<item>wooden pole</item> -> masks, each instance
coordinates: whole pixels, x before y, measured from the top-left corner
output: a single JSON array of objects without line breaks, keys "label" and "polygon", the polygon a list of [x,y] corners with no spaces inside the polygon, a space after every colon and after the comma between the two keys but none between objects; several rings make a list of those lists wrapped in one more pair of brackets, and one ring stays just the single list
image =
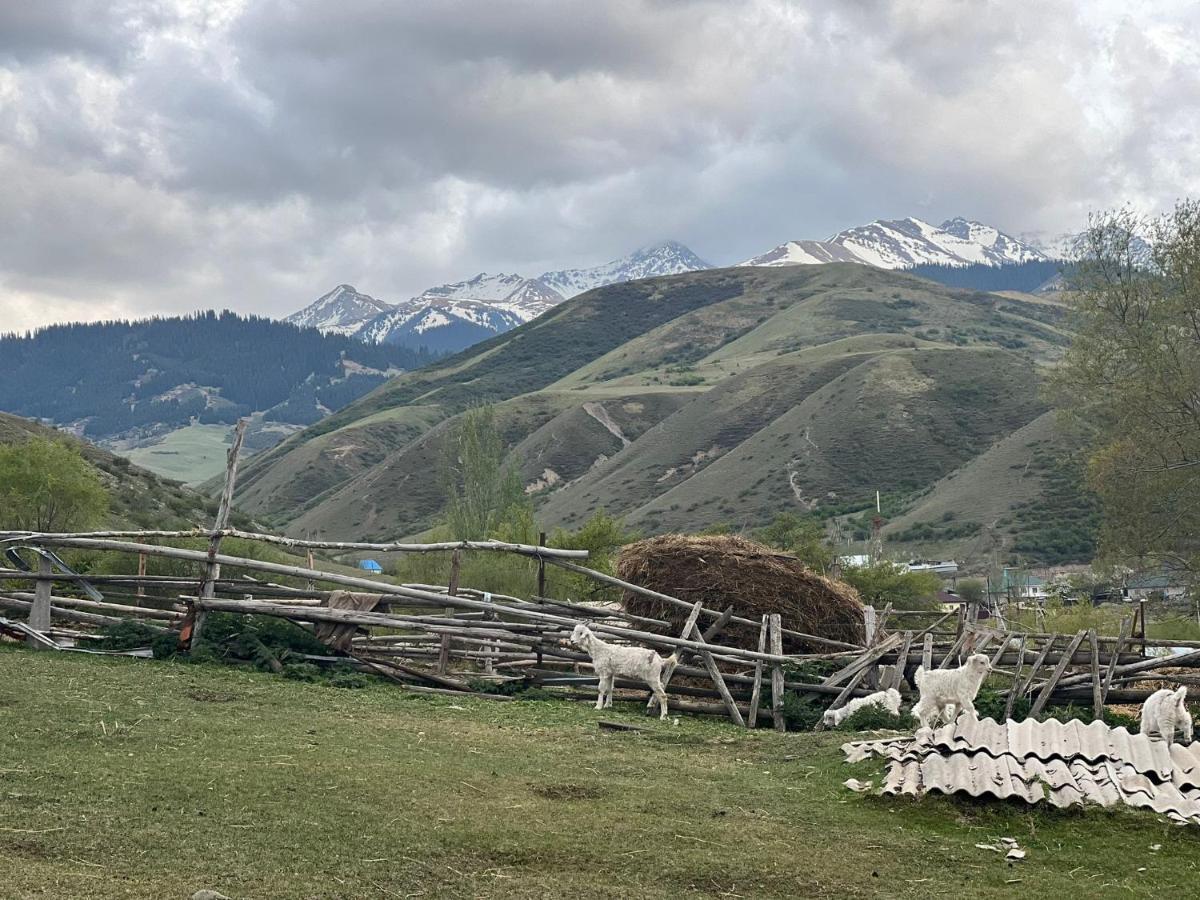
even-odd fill
[{"label": "wooden pole", "polygon": [[[537,558],[537,596],[542,597],[546,596],[546,569],[545,558],[539,554]],[[546,547],[547,543],[547,536],[545,532],[539,532],[538,547]]]},{"label": "wooden pole", "polygon": [[[29,626],[38,632],[45,632],[49,630],[51,623],[51,605],[53,582],[50,578],[54,572],[50,560],[43,555],[39,554],[38,580],[36,581],[35,594],[28,622]],[[38,646],[36,642],[30,639],[29,646]]]},{"label": "wooden pole", "polygon": [[[742,716],[711,653],[702,651],[699,655],[728,711],[730,717],[738,726],[745,727],[745,721]],[[694,621],[691,627],[691,638],[701,643],[705,643],[703,637]],[[782,672],[780,678],[782,688]]]},{"label": "wooden pole", "polygon": [[913,638],[913,633],[910,631],[904,633],[902,646],[891,678],[885,686],[884,684],[884,689],[895,689],[899,690],[903,682],[905,665]]},{"label": "wooden pole", "polygon": [[1095,628],[1088,631],[1088,638],[1092,652],[1091,672],[1092,678],[1093,702],[1093,714],[1094,720],[1101,719],[1103,707],[1099,652],[1097,637]]},{"label": "wooden pole", "polygon": [[[209,544],[208,559],[198,593],[201,598],[212,598],[215,593],[215,583],[220,576],[220,564],[216,558],[219,553],[222,539],[222,532],[227,526],[231,513],[241,449],[249,419],[242,418],[236,425],[232,444],[227,454],[227,465],[226,476],[214,528],[214,532]],[[190,638],[191,646],[200,638],[206,617],[205,610],[197,608]]]},{"label": "wooden pole", "polygon": [[[144,579],[147,571],[147,556],[143,553],[139,553],[138,558],[138,579]],[[138,582],[137,591],[137,598],[145,598],[145,583]]]},{"label": "wooden pole", "polygon": [[[772,666],[771,674],[772,694],[772,713],[774,728],[777,732],[786,732],[786,723],[783,713],[784,679],[782,666],[777,663]],[[782,627],[780,614],[770,614],[769,621],[771,654],[777,656],[782,656]]]},{"label": "wooden pole", "polygon": [[[457,549],[452,552],[450,573],[447,594],[451,597],[456,597],[458,590],[461,566],[461,551]],[[443,634],[441,640],[440,651],[437,664],[437,673],[444,676],[448,670],[450,650],[450,638],[449,634]],[[448,616],[454,616],[454,607],[445,607],[444,614]]]},{"label": "wooden pole", "polygon": [[[752,691],[748,715],[747,726],[752,729],[756,727],[761,692],[763,668],[763,663],[760,659],[755,661]],[[759,634],[758,649],[761,654],[766,651],[769,622],[768,616],[763,614]]]},{"label": "wooden pole", "polygon": [[932,667],[933,635],[927,632],[924,636],[921,665],[924,671],[930,671]]},{"label": "wooden pole", "polygon": [[[1052,647],[1058,638],[1059,634],[1052,634],[1036,658],[1027,677],[1019,683],[1015,682],[1008,695],[1005,714],[1006,720],[1011,719],[1016,699],[1028,691],[1037,673],[1044,663]],[[1024,644],[1021,649],[1021,654],[1024,655]],[[1062,658],[1067,659],[1071,658],[1064,654]]]}]

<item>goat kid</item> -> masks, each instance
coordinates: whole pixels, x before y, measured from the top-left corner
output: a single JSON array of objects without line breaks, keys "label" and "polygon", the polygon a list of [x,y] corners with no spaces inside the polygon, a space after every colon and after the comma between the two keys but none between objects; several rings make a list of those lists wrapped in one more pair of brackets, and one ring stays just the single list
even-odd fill
[{"label": "goat kid", "polygon": [[915,681],[920,693],[920,699],[911,712],[923,728],[931,727],[936,720],[953,721],[949,716],[951,707],[955,719],[965,711],[975,718],[974,700],[984,679],[991,669],[989,658],[981,653],[969,657],[964,665],[955,669],[935,669],[926,671],[923,666],[917,669]]},{"label": "goat kid", "polygon": [[1186,706],[1187,686],[1182,686],[1176,690],[1161,689],[1152,694],[1145,702],[1141,710],[1140,729],[1141,734],[1162,737],[1168,744],[1174,742],[1176,731],[1180,731],[1183,745],[1190,744],[1193,739],[1193,725],[1191,716]]},{"label": "goat kid", "polygon": [[860,709],[871,706],[876,706],[886,710],[895,715],[900,714],[901,697],[899,691],[894,688],[890,688],[884,691],[879,691],[863,697],[853,699],[840,708],[827,710],[823,716],[823,723],[825,727],[836,727]]},{"label": "goat kid", "polygon": [[614,682],[617,676],[641,679],[651,688],[652,696],[647,706],[648,712],[657,702],[660,712],[660,719],[666,719],[668,714],[667,698],[664,683],[670,679],[678,663],[678,652],[664,659],[653,649],[623,646],[606,642],[597,637],[585,623],[576,624],[569,641],[591,656],[594,669],[599,679],[599,693],[595,708],[598,710],[611,707]]}]

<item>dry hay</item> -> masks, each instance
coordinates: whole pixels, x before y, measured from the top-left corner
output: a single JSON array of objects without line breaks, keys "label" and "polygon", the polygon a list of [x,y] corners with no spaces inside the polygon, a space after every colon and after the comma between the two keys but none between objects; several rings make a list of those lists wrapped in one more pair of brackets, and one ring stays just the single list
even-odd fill
[{"label": "dry hay", "polygon": [[[780,613],[784,628],[832,639],[861,644],[863,640],[863,605],[853,587],[813,572],[795,558],[734,535],[701,536],[669,534],[639,541],[623,547],[616,566],[619,578],[690,603],[701,601],[707,609],[720,612],[732,605],[735,614],[759,622],[763,614]],[[669,621],[676,635],[683,626],[689,610],[625,590],[621,605],[630,613]],[[757,649],[758,628],[731,622],[717,640],[722,644]],[[785,636],[784,649],[789,653],[828,650],[827,645],[811,644]]]}]

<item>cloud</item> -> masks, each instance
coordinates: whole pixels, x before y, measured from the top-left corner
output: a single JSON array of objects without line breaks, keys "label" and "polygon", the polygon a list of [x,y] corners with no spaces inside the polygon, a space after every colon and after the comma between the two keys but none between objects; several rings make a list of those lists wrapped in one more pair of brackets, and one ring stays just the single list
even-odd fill
[{"label": "cloud", "polygon": [[1033,4],[955,0],[868,0],[822,5],[769,0],[523,0],[514,3],[287,0],[48,0],[0,6],[0,176],[7,187],[0,213],[0,330],[66,318],[176,312],[212,306],[283,315],[343,280],[393,301],[482,270],[524,272],[601,262],[655,239],[678,238],[715,263],[730,263],[794,237],[818,237],[877,217],[970,215],[1015,232],[1078,228],[1089,210],[1128,202],[1151,212],[1198,191],[1196,105],[1200,95],[1200,13],[1188,3],[1120,3],[1104,0]]}]

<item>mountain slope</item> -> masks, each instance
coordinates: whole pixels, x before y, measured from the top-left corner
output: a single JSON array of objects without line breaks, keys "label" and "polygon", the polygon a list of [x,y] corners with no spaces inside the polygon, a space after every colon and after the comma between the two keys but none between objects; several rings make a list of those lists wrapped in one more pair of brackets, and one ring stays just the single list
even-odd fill
[{"label": "mountain slope", "polygon": [[1045,260],[1046,256],[1039,250],[990,226],[960,217],[950,219],[938,226],[911,217],[898,220],[882,220],[842,231],[825,241],[791,241],[743,262],[742,266],[774,266],[857,262],[885,269],[906,268],[922,264],[962,265],[975,264],[997,265]]},{"label": "mountain slope", "polygon": [[210,527],[216,512],[215,502],[176,483],[162,479],[149,471],[130,464],[126,459],[30,420],[0,412],[0,444],[22,443],[32,438],[68,441],[78,447],[86,460],[97,469],[110,494],[110,526],[118,528],[163,529],[182,529],[194,527]]},{"label": "mountain slope", "polygon": [[0,336],[0,409],[49,422],[120,452],[130,452],[153,470],[188,483],[198,483],[224,467],[225,440],[231,425],[243,416],[252,419],[245,446],[250,453],[270,445],[359,397],[397,373],[432,360],[430,354],[393,346],[369,346],[344,336],[269,320],[209,312],[187,317],[55,326],[24,336]]},{"label": "mountain slope", "polygon": [[526,325],[421,371],[407,373],[248,464],[238,502],[294,533],[381,537],[418,532],[435,520],[444,499],[440,479],[456,415],[477,401],[495,403],[497,421],[544,525],[577,524],[601,507],[645,529],[702,528],[717,522],[754,526],[785,510],[827,517],[867,508],[877,489],[902,506],[917,502],[926,490],[1043,414],[1037,391],[1037,363],[1054,359],[1065,343],[1064,308],[1054,302],[951,290],[902,273],[841,264],[819,267],[719,269],[609,286],[578,296]]},{"label": "mountain slope", "polygon": [[326,334],[350,335],[357,331],[368,321],[392,308],[389,304],[359,292],[351,285],[341,284],[302,310],[286,317],[284,321],[302,328],[315,328]]}]

